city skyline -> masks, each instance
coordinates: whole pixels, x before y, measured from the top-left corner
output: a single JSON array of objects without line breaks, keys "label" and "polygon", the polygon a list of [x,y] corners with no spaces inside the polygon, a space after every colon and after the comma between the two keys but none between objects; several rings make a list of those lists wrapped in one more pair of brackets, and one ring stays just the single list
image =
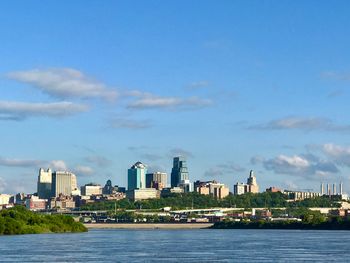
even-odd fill
[{"label": "city skyline", "polygon": [[148,172],[163,171],[170,177],[173,157],[179,155],[186,156],[191,180],[218,180],[233,189],[233,183],[245,181],[250,169],[256,171],[261,190],[274,186],[289,189],[311,188],[319,192],[319,183],[343,182],[345,193],[350,191],[350,151],[348,109],[350,76],[349,53],[350,37],[347,33],[350,26],[348,18],[349,2],[330,3],[326,1],[310,1],[301,5],[292,1],[270,3],[262,1],[223,1],[219,4],[209,1],[178,1],[171,3],[152,1],[134,3],[111,1],[101,3],[89,1],[75,1],[67,6],[53,2],[43,5],[39,1],[2,3],[0,30],[0,87],[1,92],[0,105],[0,193],[36,192],[37,169],[67,170],[77,175],[81,185],[91,182],[104,182],[110,179],[118,185],[127,186],[127,169],[137,160],[149,165]]}]

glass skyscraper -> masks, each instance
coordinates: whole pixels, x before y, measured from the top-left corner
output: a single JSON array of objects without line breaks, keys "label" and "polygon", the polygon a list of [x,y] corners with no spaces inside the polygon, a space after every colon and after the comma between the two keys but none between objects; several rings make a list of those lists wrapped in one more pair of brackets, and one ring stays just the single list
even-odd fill
[{"label": "glass skyscraper", "polygon": [[146,188],[146,175],[147,171],[146,167],[143,163],[139,162],[137,162],[129,169],[128,170],[128,188],[129,192],[130,190]]},{"label": "glass skyscraper", "polygon": [[174,157],[173,162],[173,166],[171,174],[171,187],[178,187],[182,181],[189,180],[189,175],[187,167],[187,163],[185,157],[184,157],[178,156],[180,157]]}]

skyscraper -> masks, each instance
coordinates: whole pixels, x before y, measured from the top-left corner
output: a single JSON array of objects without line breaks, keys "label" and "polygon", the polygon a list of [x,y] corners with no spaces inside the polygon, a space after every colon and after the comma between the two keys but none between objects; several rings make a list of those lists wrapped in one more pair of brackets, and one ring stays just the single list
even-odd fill
[{"label": "skyscraper", "polygon": [[37,188],[37,194],[40,200],[41,199],[49,199],[51,196],[52,178],[52,172],[50,168],[46,171],[45,172],[43,168],[40,168],[38,177]]},{"label": "skyscraper", "polygon": [[189,179],[189,174],[188,172],[186,159],[184,157],[178,156],[180,157],[174,157],[173,162],[173,166],[171,174],[171,187],[175,187],[179,186],[182,181],[190,180]]},{"label": "skyscraper", "polygon": [[65,196],[69,196],[72,195],[72,192],[77,189],[77,180],[75,174],[69,172],[63,171],[57,171],[52,174],[52,196],[57,197],[61,194]]},{"label": "skyscraper", "polygon": [[247,184],[249,188],[249,192],[254,193],[258,193],[259,191],[259,187],[257,183],[256,177],[255,177],[253,169],[252,171],[251,169],[250,174],[247,180]]},{"label": "skyscraper", "polygon": [[147,170],[146,166],[142,163],[141,162],[137,162],[129,169],[128,170],[128,190],[141,189],[146,188],[146,176]]}]

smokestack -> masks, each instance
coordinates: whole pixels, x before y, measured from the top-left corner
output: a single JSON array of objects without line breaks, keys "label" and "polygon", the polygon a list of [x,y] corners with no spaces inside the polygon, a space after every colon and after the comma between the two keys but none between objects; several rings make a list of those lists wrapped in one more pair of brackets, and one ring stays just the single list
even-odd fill
[{"label": "smokestack", "polygon": [[324,195],[324,183],[321,183],[320,190],[321,196]]},{"label": "smokestack", "polygon": [[342,195],[343,193],[343,186],[342,182],[340,182],[339,187],[339,194]]},{"label": "smokestack", "polygon": [[331,193],[330,185],[331,184],[327,183],[327,195],[330,195]]},{"label": "smokestack", "polygon": [[333,183],[333,195],[334,195],[338,194],[336,192],[336,185],[337,184]]}]

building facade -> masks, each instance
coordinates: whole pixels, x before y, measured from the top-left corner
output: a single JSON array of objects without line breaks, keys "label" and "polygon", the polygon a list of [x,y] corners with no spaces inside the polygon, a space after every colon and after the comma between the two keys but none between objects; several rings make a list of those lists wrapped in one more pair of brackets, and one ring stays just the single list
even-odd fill
[{"label": "building facade", "polygon": [[75,174],[71,173],[72,172],[61,171],[57,171],[52,174],[52,197],[58,197],[59,195],[70,196],[75,191],[77,191],[77,180]]},{"label": "building facade", "polygon": [[225,197],[229,195],[229,188],[227,187],[223,184],[219,183],[216,181],[209,181],[205,182],[197,181],[194,184],[194,191],[195,191],[201,194],[207,195],[211,195],[216,198],[219,199],[225,198]]},{"label": "building facade", "polygon": [[91,184],[87,184],[81,187],[81,195],[85,196],[98,195],[102,195],[102,186],[98,184],[97,184],[89,183]]},{"label": "building facade", "polygon": [[146,187],[149,188],[155,188],[159,190],[163,189],[163,188],[167,187],[167,174],[163,172],[156,172],[154,173],[150,173],[146,174]]},{"label": "building facade", "polygon": [[37,188],[37,194],[40,200],[41,199],[49,199],[52,195],[52,172],[50,168],[46,170],[45,172],[43,168],[40,168],[38,177]]},{"label": "building facade", "polygon": [[182,181],[189,180],[189,176],[186,159],[184,157],[178,156],[179,157],[174,157],[173,162],[173,166],[171,174],[171,187],[178,187]]},{"label": "building facade", "polygon": [[146,176],[147,170],[146,165],[140,162],[136,162],[129,170],[128,168],[128,190],[141,189],[146,188]]},{"label": "building facade", "polygon": [[257,184],[257,180],[253,170],[251,170],[246,184],[237,182],[234,186],[234,195],[239,195],[247,193],[259,193],[259,185]]}]

